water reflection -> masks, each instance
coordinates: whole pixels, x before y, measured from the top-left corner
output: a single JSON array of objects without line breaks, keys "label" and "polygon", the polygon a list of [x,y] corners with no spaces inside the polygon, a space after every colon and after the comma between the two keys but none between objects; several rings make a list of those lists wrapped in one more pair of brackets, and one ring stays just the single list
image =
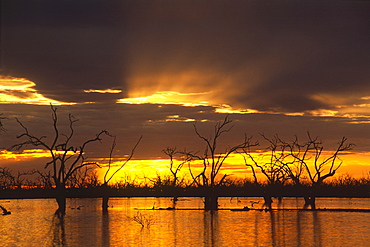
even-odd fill
[{"label": "water reflection", "polygon": [[312,223],[314,231],[314,243],[316,243],[319,245],[317,246],[322,246],[322,239],[321,232],[322,234],[321,227],[321,222],[319,216],[319,212],[314,211],[313,213],[312,211],[313,217],[313,223]]},{"label": "water reflection", "polygon": [[109,211],[105,210],[103,211],[102,212],[102,225],[101,229],[102,237],[102,246],[110,246],[110,233],[109,216]]},{"label": "water reflection", "polygon": [[204,246],[208,246],[212,247],[216,246],[219,241],[219,230],[218,215],[218,211],[208,210],[204,212],[203,225],[204,223]]},{"label": "water reflection", "polygon": [[57,214],[56,212],[52,218],[51,226],[52,236],[53,236],[52,241],[52,246],[67,246],[66,239],[65,222],[64,218],[64,214]]},{"label": "water reflection", "polygon": [[[55,208],[54,201],[43,200],[12,200],[8,202],[0,202],[12,211],[12,215],[0,216],[0,246],[170,246],[279,246],[366,246],[370,241],[370,213],[354,212],[276,211],[235,211],[223,210],[215,211],[193,210],[152,210],[153,204],[157,207],[197,208],[203,205],[200,198],[189,198],[175,202],[170,198],[117,198],[111,200],[112,207],[106,212],[102,212],[100,199],[77,199],[69,200],[66,215],[54,215]],[[131,219],[138,211],[147,218],[151,217],[155,220],[152,226],[143,228]],[[338,207],[344,200],[327,200],[329,206]],[[238,206],[242,207],[246,203],[250,204],[251,198],[238,200]],[[370,199],[365,199],[356,203],[364,203],[370,206]],[[229,206],[232,200],[219,201],[224,205]],[[282,208],[287,207],[283,200]]]}]

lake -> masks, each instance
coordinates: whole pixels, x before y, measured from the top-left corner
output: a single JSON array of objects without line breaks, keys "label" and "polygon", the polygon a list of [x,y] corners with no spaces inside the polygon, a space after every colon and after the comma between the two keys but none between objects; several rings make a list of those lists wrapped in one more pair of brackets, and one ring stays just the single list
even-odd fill
[{"label": "lake", "polygon": [[[75,198],[67,199],[67,210],[64,218],[53,215],[57,207],[55,199],[22,199],[0,200],[0,204],[13,213],[9,215],[0,216],[0,246],[146,246],[186,246],[196,247],[201,246],[335,246],[370,246],[370,212],[299,211],[295,210],[284,210],[267,212],[258,210],[244,211],[232,211],[227,209],[248,207],[258,209],[262,207],[263,198],[219,198],[220,210],[216,211],[206,211],[202,210],[203,205],[202,198],[179,198],[175,205],[172,198],[111,198],[109,212],[104,214],[101,209],[101,198]],[[337,208],[370,209],[370,199],[346,198],[317,198],[317,208]],[[284,198],[280,204],[275,200],[273,206],[277,208],[293,209],[302,208],[304,201],[300,198]],[[157,210],[175,206],[178,210]],[[143,228],[138,222],[143,222]]]}]

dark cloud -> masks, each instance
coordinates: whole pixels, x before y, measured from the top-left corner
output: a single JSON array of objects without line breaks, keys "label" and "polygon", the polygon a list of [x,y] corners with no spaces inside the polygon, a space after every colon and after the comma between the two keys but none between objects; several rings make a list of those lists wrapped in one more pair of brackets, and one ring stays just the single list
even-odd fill
[{"label": "dark cloud", "polygon": [[6,25],[15,26],[28,26],[33,27],[42,26],[59,27],[102,26],[111,27],[117,25],[122,15],[122,11],[120,1],[112,1],[110,0],[105,3],[98,0],[90,0],[89,2],[77,0],[52,1],[42,0],[34,0],[30,1],[24,0],[20,0],[15,3],[12,1],[2,1],[2,5],[3,9],[2,14]]},{"label": "dark cloud", "polygon": [[[213,1],[191,0],[178,1],[162,0],[144,1],[138,0],[96,1],[2,0],[1,5],[1,73],[29,79],[36,83],[35,91],[24,92],[7,89],[6,94],[24,98],[31,93],[40,93],[45,97],[66,102],[94,102],[98,103],[57,106],[61,132],[68,132],[68,113],[73,114],[77,118],[75,143],[79,144],[104,129],[117,136],[117,156],[124,157],[142,134],[143,139],[135,153],[135,159],[166,158],[161,150],[169,146],[202,152],[204,144],[194,133],[194,122],[204,136],[210,136],[216,122],[224,118],[225,114],[215,113],[216,108],[211,106],[186,107],[178,105],[156,105],[152,104],[134,105],[113,103],[117,99],[126,97],[134,90],[143,91],[147,96],[159,91],[177,91],[181,93],[210,93],[192,95],[193,99],[208,100],[214,104],[229,104],[236,108],[253,108],[261,111],[284,112],[299,112],[318,109],[334,109],[338,103],[345,104],[340,115],[358,113],[366,116],[344,117],[317,117],[307,114],[300,116],[260,113],[230,115],[234,125],[231,131],[222,137],[219,147],[222,153],[227,147],[242,142],[245,132],[260,141],[262,150],[268,146],[260,138],[260,133],[270,136],[277,134],[285,140],[292,140],[295,134],[305,140],[307,130],[325,140],[325,148],[332,149],[343,135],[357,145],[355,151],[368,151],[370,134],[366,105],[352,110],[351,103],[364,104],[369,102],[362,96],[370,96],[370,38],[369,34],[370,18],[370,4],[365,1],[257,1],[219,0]],[[0,104],[0,111],[6,131],[1,133],[0,146],[6,148],[18,142],[16,136],[23,131],[13,117],[18,117],[33,134],[50,138],[53,132],[50,107],[42,105]],[[111,142],[109,138],[89,147],[88,158],[108,157]],[[34,164],[12,161],[1,165],[39,167],[43,161],[34,159]],[[122,90],[122,93],[84,93],[89,89],[98,90],[113,89]],[[348,124],[355,118],[357,124]]]},{"label": "dark cloud", "polygon": [[[262,110],[293,112],[335,107],[330,103],[317,100],[314,96],[320,94],[353,98],[370,95],[370,87],[368,81],[370,77],[370,38],[368,34],[370,5],[364,1],[195,1],[44,1],[8,1],[2,1],[2,49],[1,60],[3,73],[30,79],[37,84],[36,89],[47,97],[62,101],[113,101],[120,97],[126,97],[130,90],[142,89],[161,90],[174,90],[181,84],[184,91],[214,91],[213,97],[222,103]],[[122,94],[85,94],[82,90],[116,88],[123,90]],[[179,80],[190,73],[186,81]],[[164,75],[168,79],[163,82]]]},{"label": "dark cloud", "polygon": [[180,9],[178,5],[160,6],[155,2],[147,8],[140,8],[130,23],[135,27],[129,42],[128,70],[131,79],[146,74],[151,78],[143,87],[154,85],[165,88],[172,85],[160,85],[157,78],[164,74],[173,74],[195,70],[209,75],[210,79],[192,77],[193,84],[198,84],[199,91],[205,88],[223,88],[218,96],[228,103],[264,110],[278,109],[290,112],[315,109],[323,107],[329,108],[333,106],[314,100],[312,96],[316,94],[329,93],[335,95],[345,92],[349,94],[362,90],[364,95],[369,93],[368,79],[370,75],[368,68],[370,63],[369,37],[366,33],[370,22],[370,18],[366,13],[370,7],[367,3],[299,1],[263,2],[245,1],[237,4],[220,1],[213,2],[211,7],[202,1],[195,5],[184,4],[185,8]]},{"label": "dark cloud", "polygon": [[36,82],[38,91],[56,100],[80,102],[84,100],[83,95],[83,89],[104,89],[116,86],[124,87],[121,83],[123,79],[124,68],[122,62],[124,47],[123,34],[120,28],[123,23],[121,5],[114,1],[109,4],[98,1],[65,1],[61,2],[51,1],[2,1],[2,33],[1,37],[2,49],[1,59],[2,65],[2,72],[19,77],[24,77]]}]

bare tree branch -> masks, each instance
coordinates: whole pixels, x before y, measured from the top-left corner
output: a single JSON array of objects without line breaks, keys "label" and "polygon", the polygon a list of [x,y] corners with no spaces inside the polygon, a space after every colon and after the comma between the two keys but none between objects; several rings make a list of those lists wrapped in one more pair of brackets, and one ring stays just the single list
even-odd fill
[{"label": "bare tree branch", "polygon": [[[143,136],[140,136],[140,137],[132,149],[129,156],[127,158],[115,172],[113,172],[111,176],[110,175],[108,179],[106,179],[108,175],[107,176],[109,169],[106,173],[104,177],[104,184],[110,183],[108,182],[114,177],[116,173],[122,169],[132,158],[136,149],[140,142]],[[111,146],[114,148],[115,144]],[[110,161],[111,163],[111,158]],[[111,153],[112,155],[112,152]]]},{"label": "bare tree branch", "polygon": [[[193,125],[196,135],[206,143],[206,145],[203,156],[196,155],[188,151],[188,155],[194,159],[202,160],[203,166],[202,171],[195,176],[192,172],[189,165],[190,173],[194,182],[198,185],[213,187],[219,185],[225,180],[225,176],[217,181],[217,177],[225,161],[231,154],[236,152],[241,149],[256,145],[259,143],[251,143],[251,137],[245,136],[243,142],[237,145],[228,148],[222,153],[216,153],[219,139],[224,133],[228,133],[232,128],[233,126],[229,127],[228,125],[232,122],[227,115],[223,120],[215,124],[213,134],[208,138],[207,138],[199,132],[197,127],[195,124]],[[197,180],[200,178],[203,179],[201,183]]]}]

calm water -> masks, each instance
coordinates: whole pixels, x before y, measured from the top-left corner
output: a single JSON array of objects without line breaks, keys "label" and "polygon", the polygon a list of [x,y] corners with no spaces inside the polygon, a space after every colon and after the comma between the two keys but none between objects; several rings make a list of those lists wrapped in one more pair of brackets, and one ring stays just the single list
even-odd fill
[{"label": "calm water", "polygon": [[[53,199],[0,200],[0,204],[12,212],[11,215],[0,216],[0,246],[163,246],[167,247],[172,246],[280,246],[370,246],[370,213],[354,212],[318,212],[296,211],[275,211],[271,212],[257,211],[239,211],[221,210],[214,212],[199,210],[203,205],[201,198],[182,198],[176,203],[176,208],[193,210],[150,210],[174,206],[171,198],[113,198],[109,201],[112,206],[106,214],[101,213],[101,199],[67,199],[68,209],[63,219],[54,215],[56,204]],[[322,198],[317,201],[318,208],[351,208],[370,209],[370,199],[334,199]],[[251,201],[261,201],[253,207],[259,209],[262,205],[262,198],[222,198],[219,202],[221,208],[241,208],[245,206],[251,206]],[[302,200],[294,198],[285,198],[279,206],[274,201],[275,207],[288,208],[301,208],[303,204]],[[143,227],[133,220],[133,216],[140,216],[152,225]]]}]

